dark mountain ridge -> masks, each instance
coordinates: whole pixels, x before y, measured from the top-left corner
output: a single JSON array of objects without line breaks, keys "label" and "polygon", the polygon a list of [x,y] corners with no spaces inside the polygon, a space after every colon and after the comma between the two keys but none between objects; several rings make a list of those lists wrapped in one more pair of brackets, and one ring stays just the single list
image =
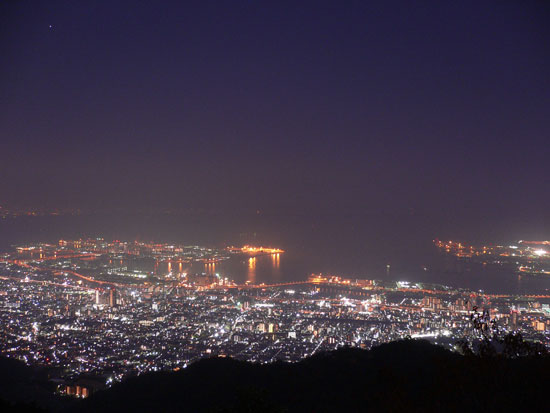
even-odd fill
[{"label": "dark mountain ridge", "polygon": [[540,409],[547,403],[545,384],[550,377],[550,359],[546,356],[513,358],[494,356],[463,356],[421,340],[402,340],[377,347],[369,351],[354,349],[344,349],[311,357],[295,364],[279,363],[260,365],[223,358],[204,359],[179,372],[150,374],[128,380],[106,391],[99,392],[83,403],[82,411],[203,411],[207,412],[242,411],[286,412],[361,411],[464,411],[506,411],[510,409],[521,411]]},{"label": "dark mountain ridge", "polygon": [[32,411],[36,406],[53,411],[106,412],[122,411],[250,412],[406,411],[527,411],[542,410],[548,403],[546,388],[550,375],[550,357],[546,355],[516,357],[490,354],[463,356],[422,340],[409,339],[385,344],[368,351],[348,348],[313,356],[293,364],[279,362],[263,365],[222,358],[203,359],[180,371],[152,373],[129,379],[106,390],[97,392],[85,400],[58,398],[57,404],[46,392],[43,377],[37,378],[35,370],[12,360],[0,362],[0,381],[3,389],[0,397],[13,403],[3,402],[0,407],[11,407],[12,411]]}]

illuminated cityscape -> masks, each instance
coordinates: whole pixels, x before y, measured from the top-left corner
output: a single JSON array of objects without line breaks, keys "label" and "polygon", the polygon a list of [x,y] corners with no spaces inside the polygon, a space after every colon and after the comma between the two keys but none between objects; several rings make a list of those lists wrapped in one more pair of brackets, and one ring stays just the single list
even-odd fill
[{"label": "illuminated cityscape", "polygon": [[485,245],[476,247],[471,245],[466,245],[459,242],[450,241],[446,242],[436,240],[435,243],[439,250],[447,254],[450,254],[464,261],[480,263],[484,265],[493,265],[511,268],[521,274],[527,275],[542,276],[550,275],[550,241],[527,241],[521,240],[511,245],[506,246],[498,245]]},{"label": "illuminated cityscape", "polygon": [[[484,293],[431,284],[350,279],[320,274],[312,275],[305,280],[271,285],[246,283],[240,285],[209,270],[212,264],[240,255],[271,254],[275,261],[283,251],[279,249],[250,247],[217,249],[203,247],[91,239],[87,240],[60,240],[57,245],[37,244],[18,246],[14,252],[4,254],[0,263],[0,322],[3,339],[0,348],[4,356],[17,358],[31,365],[44,365],[58,368],[60,393],[77,394],[73,384],[81,377],[95,376],[95,387],[102,388],[130,376],[151,371],[181,369],[196,360],[214,355],[268,364],[278,360],[292,362],[318,353],[345,347],[369,348],[405,337],[424,338],[454,351],[457,341],[481,339],[473,330],[471,315],[476,308],[482,308],[498,333],[519,332],[527,339],[550,345],[550,294],[522,296]],[[483,247],[475,249],[454,243],[437,243],[437,247],[461,256],[466,250],[469,256],[495,255],[500,257],[509,247]],[[531,243],[517,243],[530,246],[511,249],[531,259],[538,254]],[[193,263],[203,265],[206,271],[202,273],[187,272],[186,268]]]},{"label": "illuminated cityscape", "polygon": [[548,410],[547,384],[550,379],[550,144],[550,1],[360,1],[156,1],[0,0],[0,292],[0,412],[44,413],[197,412],[538,412]]}]

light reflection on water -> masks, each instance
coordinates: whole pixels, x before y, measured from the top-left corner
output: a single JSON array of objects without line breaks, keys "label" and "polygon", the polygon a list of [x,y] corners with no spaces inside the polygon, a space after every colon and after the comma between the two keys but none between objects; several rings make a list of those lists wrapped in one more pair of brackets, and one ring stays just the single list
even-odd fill
[{"label": "light reflection on water", "polygon": [[[541,239],[550,234],[550,227],[537,225],[536,232],[517,225],[507,226],[496,234],[500,221],[461,222],[455,225],[453,221],[433,219],[429,216],[391,215],[308,216],[303,215],[265,216],[245,216],[232,219],[222,216],[206,216],[130,215],[120,214],[20,218],[0,221],[0,251],[11,251],[14,245],[38,242],[57,243],[59,239],[96,238],[167,242],[191,245],[209,245],[221,248],[228,245],[270,245],[283,248],[286,252],[278,256],[266,255],[257,256],[253,266],[247,256],[236,256],[209,266],[204,263],[172,263],[170,270],[179,273],[216,273],[242,284],[248,281],[260,283],[303,281],[312,273],[331,274],[354,278],[435,283],[476,290],[499,293],[540,293],[550,290],[550,277],[519,277],[511,271],[496,266],[484,269],[474,266],[447,271],[438,258],[432,240],[447,234],[467,240],[498,241],[514,240],[519,236]],[[165,261],[150,269],[158,274],[168,274],[168,265]]]},{"label": "light reflection on water", "polygon": [[248,260],[247,282],[254,284],[256,283],[256,257],[250,257]]},{"label": "light reflection on water", "polygon": [[[178,262],[178,274],[189,273],[197,273],[218,274],[229,279],[241,284],[248,282],[253,284],[262,283],[278,282],[283,278],[282,266],[288,270],[288,274],[297,279],[305,279],[308,275],[307,271],[303,270],[297,270],[295,265],[286,267],[280,263],[285,262],[284,258],[284,254],[272,254],[270,255],[259,255],[254,257],[240,256],[235,256],[227,260],[211,263],[196,262],[189,264],[184,270],[182,262]],[[172,262],[159,262],[156,268],[157,274],[161,276],[169,274],[173,269]],[[294,278],[286,278],[291,281]]]}]

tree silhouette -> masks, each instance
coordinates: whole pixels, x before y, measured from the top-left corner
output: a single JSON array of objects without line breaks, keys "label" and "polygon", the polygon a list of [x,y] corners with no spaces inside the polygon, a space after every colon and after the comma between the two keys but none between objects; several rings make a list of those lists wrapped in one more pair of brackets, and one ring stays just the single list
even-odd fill
[{"label": "tree silhouette", "polygon": [[488,309],[480,312],[478,307],[474,306],[470,315],[470,319],[472,327],[472,333],[469,341],[467,338],[457,341],[456,346],[463,355],[470,356],[477,356],[485,358],[499,356],[507,358],[530,357],[548,355],[548,350],[542,343],[526,341],[520,333],[511,332],[503,335],[496,319],[491,319]]}]

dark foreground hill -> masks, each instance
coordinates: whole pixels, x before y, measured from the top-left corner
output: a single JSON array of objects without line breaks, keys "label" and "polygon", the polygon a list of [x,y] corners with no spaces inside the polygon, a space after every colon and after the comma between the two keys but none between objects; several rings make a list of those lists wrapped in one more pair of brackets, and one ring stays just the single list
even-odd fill
[{"label": "dark foreground hill", "polygon": [[64,400],[58,397],[53,394],[56,386],[49,380],[49,375],[47,369],[29,367],[20,361],[3,357],[0,357],[0,412],[29,412],[53,410],[59,410],[71,404],[71,400]]},{"label": "dark foreground hill", "polygon": [[546,356],[511,358],[489,356],[461,356],[424,341],[405,340],[383,345],[372,350],[343,349],[330,353],[317,355],[294,364],[278,363],[267,365],[252,364],[225,358],[215,358],[202,360],[181,371],[148,374],[133,378],[98,393],[86,400],[62,399],[52,400],[43,377],[34,370],[11,360],[0,360],[0,398],[11,402],[0,402],[0,411],[9,407],[12,411],[33,411],[35,405],[54,411],[105,412],[133,411],[138,412],[289,412],[378,411],[517,411],[543,411],[550,403],[550,394],[546,390],[550,377],[550,358]]},{"label": "dark foreground hill", "polygon": [[295,364],[278,363],[269,365],[258,365],[227,359],[208,359],[195,363],[185,370],[173,373],[156,373],[134,378],[93,396],[80,406],[82,411],[132,411],[279,412],[388,411],[540,411],[550,404],[550,394],[546,390],[550,377],[550,359],[546,357],[526,357],[518,359],[491,357],[461,356],[423,341],[407,340],[383,345],[370,351],[345,349],[312,357]]}]

